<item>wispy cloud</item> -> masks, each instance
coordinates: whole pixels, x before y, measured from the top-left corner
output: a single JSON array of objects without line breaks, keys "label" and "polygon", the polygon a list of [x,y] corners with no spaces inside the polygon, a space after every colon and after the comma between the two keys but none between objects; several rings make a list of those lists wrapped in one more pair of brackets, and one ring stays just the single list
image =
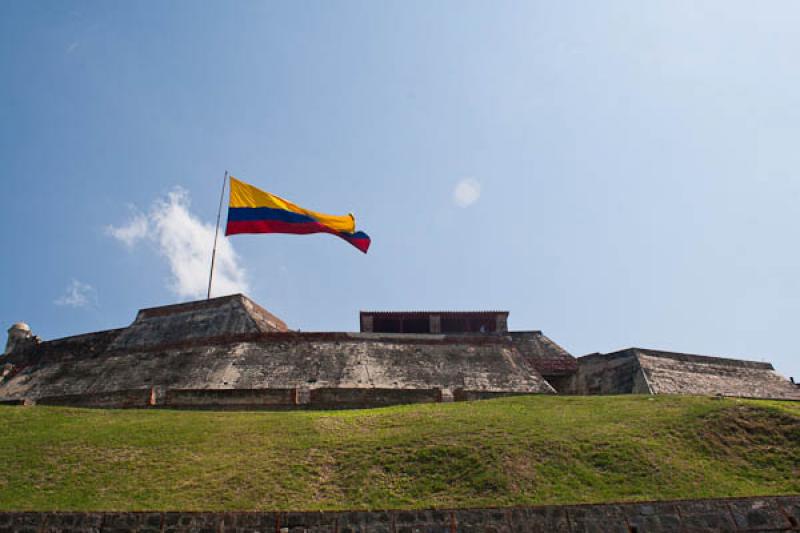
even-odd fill
[{"label": "wispy cloud", "polygon": [[[154,244],[162,257],[166,258],[171,274],[167,285],[177,296],[185,298],[197,298],[205,296],[215,227],[202,221],[190,211],[190,199],[188,191],[177,186],[164,197],[156,199],[147,213],[134,212],[129,221],[121,226],[107,226],[106,233],[132,249],[143,239]],[[212,295],[222,295],[248,291],[245,272],[230,242],[222,236],[218,242]]]},{"label": "wispy cloud", "polygon": [[471,178],[465,178],[458,182],[453,191],[453,200],[456,205],[460,207],[465,208],[477,202],[481,194],[481,187],[479,182]]},{"label": "wispy cloud", "polygon": [[63,295],[54,301],[56,305],[76,308],[85,307],[92,305],[97,305],[97,290],[89,284],[73,279],[67,286]]},{"label": "wispy cloud", "polygon": [[71,54],[72,53],[78,48],[79,44],[76,40],[75,42],[73,42],[68,45],[67,46],[65,50],[67,54]]},{"label": "wispy cloud", "polygon": [[132,207],[134,213],[128,223],[122,226],[117,227],[111,226],[106,226],[106,233],[111,236],[124,243],[128,248],[132,248],[136,243],[147,236],[149,228],[149,221],[147,216]]}]

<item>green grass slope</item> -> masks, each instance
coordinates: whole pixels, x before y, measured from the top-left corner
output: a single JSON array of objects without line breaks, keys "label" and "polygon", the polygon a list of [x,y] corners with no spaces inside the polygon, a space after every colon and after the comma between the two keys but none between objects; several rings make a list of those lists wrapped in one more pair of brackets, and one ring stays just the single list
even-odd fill
[{"label": "green grass slope", "polygon": [[533,396],[464,403],[416,405],[371,410],[312,412],[229,412],[101,410],[37,407],[0,407],[0,510],[292,510],[486,506],[783,494],[800,492],[800,403],[725,400],[685,397],[563,397]]}]

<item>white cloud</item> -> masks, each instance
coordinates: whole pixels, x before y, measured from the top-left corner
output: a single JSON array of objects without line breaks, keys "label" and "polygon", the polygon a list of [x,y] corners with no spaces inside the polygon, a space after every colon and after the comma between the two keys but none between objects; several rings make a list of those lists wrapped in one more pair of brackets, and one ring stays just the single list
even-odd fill
[{"label": "white cloud", "polygon": [[72,53],[78,48],[79,44],[77,41],[71,43],[67,46],[65,50],[67,54],[71,54]]},{"label": "white cloud", "polygon": [[465,178],[458,182],[453,191],[453,202],[460,207],[465,208],[475,203],[480,198],[481,192],[481,187],[478,181],[471,178]]},{"label": "white cloud", "polygon": [[[205,223],[190,212],[190,197],[186,190],[177,187],[164,197],[156,200],[147,214],[135,213],[127,224],[118,227],[110,226],[106,229],[108,234],[131,248],[144,238],[153,243],[169,265],[171,274],[168,285],[175,294],[184,298],[200,298],[206,295],[211,256],[215,229],[214,225]],[[229,241],[220,234],[217,248],[212,296],[249,292],[245,272],[239,263],[238,257]]]},{"label": "white cloud", "polygon": [[60,306],[67,306],[76,308],[80,307],[84,307],[97,304],[97,291],[89,284],[73,279],[66,288],[64,294],[53,302]]},{"label": "white cloud", "polygon": [[149,224],[148,217],[143,213],[135,212],[130,221],[126,224],[119,227],[115,227],[110,225],[106,227],[106,233],[124,243],[129,248],[133,247],[137,242],[147,236],[149,228]]}]

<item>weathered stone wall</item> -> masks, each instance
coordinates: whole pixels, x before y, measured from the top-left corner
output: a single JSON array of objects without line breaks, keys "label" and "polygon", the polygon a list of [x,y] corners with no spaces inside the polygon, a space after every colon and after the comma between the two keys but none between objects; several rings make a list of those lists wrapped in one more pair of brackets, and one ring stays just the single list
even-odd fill
[{"label": "weathered stone wall", "polygon": [[49,396],[37,399],[35,404],[44,405],[101,408],[141,408],[148,407],[151,402],[151,390],[147,389],[132,389],[130,390],[120,390],[96,393]]},{"label": "weathered stone wall", "polygon": [[740,361],[721,358],[713,358],[683,354],[674,354],[645,350],[638,350],[637,355],[639,363],[650,385],[652,392],[656,394],[718,394],[729,396],[788,399],[800,400],[800,390],[789,381],[776,373],[771,364],[751,361]]},{"label": "weathered stone wall", "polygon": [[297,389],[167,389],[162,398],[157,396],[155,406],[168,408],[223,409],[252,409],[289,408],[297,406]]},{"label": "weathered stone wall", "polygon": [[800,531],[800,496],[735,499],[668,501],[664,502],[478,509],[399,511],[307,512],[234,512],[222,513],[141,512],[83,513],[56,512],[0,513],[0,532],[89,532],[112,531],[170,532],[209,531],[316,533],[372,532],[376,533],[449,532],[484,532],[501,533],[524,532],[554,532],[575,533],[594,532],[625,533],[698,532],[779,532]]},{"label": "weathered stone wall", "polygon": [[514,345],[524,358],[541,374],[547,379],[573,375],[577,370],[577,360],[563,348],[539,331],[513,331],[508,333]]},{"label": "weathered stone wall", "polygon": [[315,388],[310,390],[310,408],[351,408],[374,407],[402,404],[421,403],[431,403],[441,401],[442,395],[440,389],[399,389],[381,388],[377,389],[359,388]]},{"label": "weathered stone wall", "polygon": [[659,351],[637,348],[633,348],[609,354],[592,354],[578,359],[578,370],[564,391],[574,394],[664,394],[717,395],[741,397],[800,400],[800,390],[788,380],[777,374],[769,363]]},{"label": "weathered stone wall", "polygon": [[1,360],[5,363],[9,363],[19,368],[24,368],[44,363],[69,361],[77,359],[91,359],[101,356],[106,353],[110,345],[125,328],[78,335],[42,342],[31,349],[23,350],[8,354]]},{"label": "weathered stone wall", "polygon": [[597,394],[647,394],[651,393],[650,389],[642,374],[638,361],[633,353],[623,353],[603,355],[595,354],[578,358],[578,372],[571,378],[571,382],[565,388],[565,392],[572,394],[592,395]]},{"label": "weathered stone wall", "polygon": [[54,356],[44,347],[26,361],[18,361],[19,369],[11,378],[0,381],[0,399],[36,398],[77,394],[91,394],[119,390],[160,388],[181,389],[281,389],[306,388],[461,389],[534,393],[554,393],[553,389],[517,352],[509,340],[501,337],[468,337],[325,333],[258,333],[235,335],[138,348],[108,349],[101,353],[83,354],[78,346],[70,354],[60,349]]},{"label": "weathered stone wall", "polygon": [[514,393],[483,391],[427,389],[341,388],[323,388],[309,389],[305,387],[285,389],[139,389],[96,393],[47,396],[33,400],[23,399],[0,401],[4,405],[37,405],[97,408],[143,408],[237,410],[332,409],[366,408],[417,403],[434,403],[446,401],[471,401],[520,394]]},{"label": "weathered stone wall", "polygon": [[111,350],[118,350],[160,345],[191,340],[247,333],[265,333],[273,331],[289,331],[284,323],[241,294],[213,299],[140,310],[132,325],[122,330],[111,346]]},{"label": "weathered stone wall", "polygon": [[520,393],[499,391],[490,391],[472,390],[456,389],[452,391],[453,401],[472,401],[488,399],[511,396],[520,395]]},{"label": "weathered stone wall", "polygon": [[[288,405],[281,393],[255,393],[256,389],[293,390],[317,390],[318,405],[367,406],[432,400],[430,391],[442,389],[449,400],[452,390],[522,393],[555,393],[554,388],[539,374],[538,367],[561,377],[574,370],[575,359],[538,331],[518,332],[511,335],[351,333],[292,333],[282,321],[241,294],[140,310],[130,327],[75,336],[22,347],[0,357],[0,401],[37,401],[62,405],[117,406],[141,405],[140,398],[124,399],[127,390],[173,390],[170,399],[159,401],[160,405],[236,408]],[[506,312],[466,313],[494,320],[502,332],[507,333]],[[222,392],[198,393],[200,389],[234,389],[244,391],[241,396]],[[342,393],[324,392],[320,389],[340,389]],[[372,402],[358,404],[358,397]],[[379,393],[380,389],[399,391]],[[410,389],[424,391],[415,395]]]}]

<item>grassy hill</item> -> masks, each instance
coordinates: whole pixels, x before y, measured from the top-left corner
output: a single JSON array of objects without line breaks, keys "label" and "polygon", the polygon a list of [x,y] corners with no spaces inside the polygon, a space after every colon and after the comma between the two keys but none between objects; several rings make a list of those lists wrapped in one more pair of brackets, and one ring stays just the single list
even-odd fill
[{"label": "grassy hill", "polygon": [[480,506],[784,494],[800,492],[800,403],[726,400],[685,397],[558,397],[534,396],[465,403],[416,405],[371,410],[314,412],[218,412],[101,410],[37,407],[0,407],[0,510],[292,510]]}]

